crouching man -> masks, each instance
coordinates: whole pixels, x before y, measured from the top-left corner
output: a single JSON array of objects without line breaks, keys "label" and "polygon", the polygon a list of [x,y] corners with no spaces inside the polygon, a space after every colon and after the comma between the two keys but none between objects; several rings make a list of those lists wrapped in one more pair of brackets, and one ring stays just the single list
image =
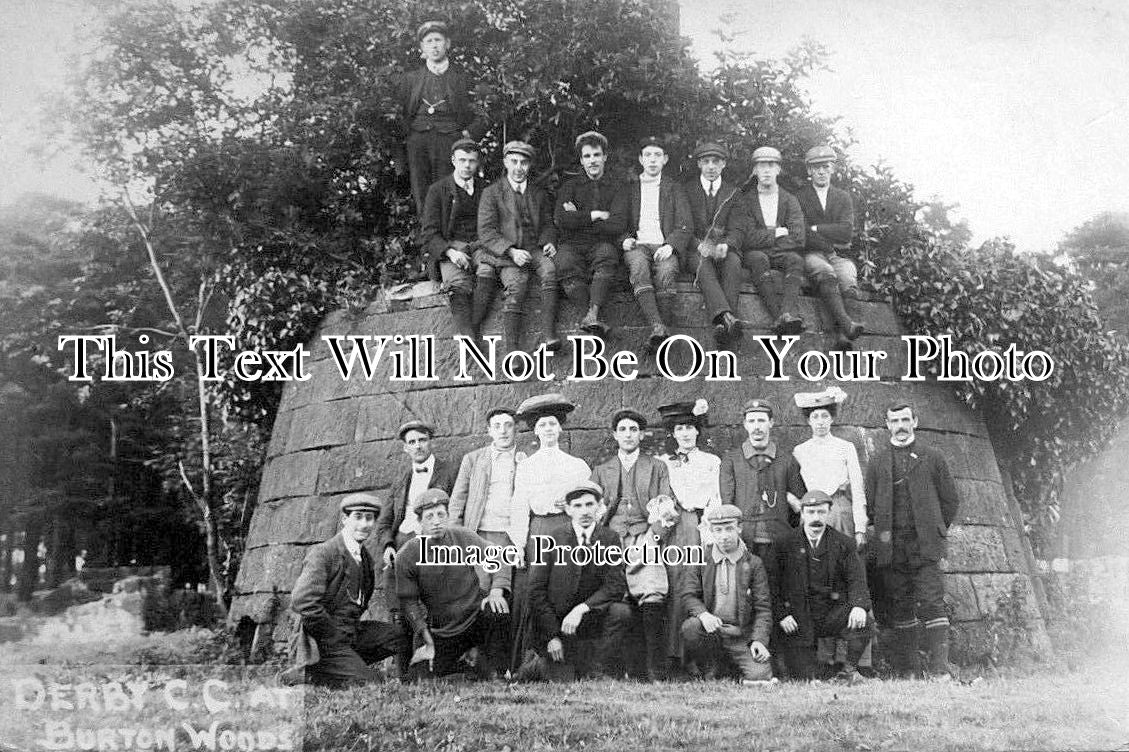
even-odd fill
[{"label": "crouching man", "polygon": [[359,620],[367,607],[375,585],[374,562],[363,545],[374,529],[376,516],[380,509],[379,499],[369,494],[355,493],[344,497],[339,505],[342,520],[340,534],[309,549],[291,596],[291,609],[299,616],[299,625],[292,638],[291,651],[295,666],[283,675],[283,681],[298,683],[308,680],[313,683],[334,686],[365,682],[377,677],[369,665],[407,648],[406,638],[400,628],[384,622]]},{"label": "crouching man", "polygon": [[436,677],[461,672],[460,658],[469,653],[478,653],[472,664],[479,678],[492,679],[506,663],[509,608],[506,596],[509,592],[512,568],[502,565],[500,554],[491,560],[498,568],[488,575],[488,588],[484,591],[478,566],[456,556],[475,554],[480,562],[487,560],[488,541],[465,528],[449,525],[449,496],[441,489],[428,489],[415,500],[413,507],[420,524],[420,534],[407,542],[398,552],[396,562],[396,582],[402,610],[418,643],[422,643],[422,655],[433,654],[431,670]]},{"label": "crouching man", "polygon": [[733,505],[718,505],[709,508],[704,516],[715,541],[706,550],[706,566],[690,568],[683,580],[681,598],[690,617],[682,623],[682,635],[687,654],[706,678],[714,678],[721,662],[731,663],[737,669],[743,684],[766,684],[773,680],[768,645],[772,622],[772,611],[767,575],[761,559],[750,552],[741,537],[741,511]]},{"label": "crouching man", "polygon": [[814,679],[816,663],[817,637],[839,637],[847,642],[847,661],[835,679],[849,683],[864,681],[857,671],[858,661],[870,639],[873,625],[868,615],[871,605],[864,567],[857,554],[854,541],[827,524],[833,500],[824,491],[812,490],[801,498],[801,527],[778,538],[769,553],[769,570],[774,616],[781,631],[785,662],[793,679]]}]

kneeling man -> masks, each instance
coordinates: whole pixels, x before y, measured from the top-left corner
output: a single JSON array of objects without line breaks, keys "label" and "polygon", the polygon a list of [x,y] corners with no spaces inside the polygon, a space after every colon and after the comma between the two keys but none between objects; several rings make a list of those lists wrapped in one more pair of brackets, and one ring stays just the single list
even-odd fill
[{"label": "kneeling man", "polygon": [[368,665],[407,648],[406,638],[400,628],[384,622],[359,620],[366,610],[375,585],[374,563],[363,544],[373,532],[380,503],[376,497],[363,492],[345,496],[339,504],[342,520],[340,534],[311,548],[307,555],[291,596],[291,609],[300,617],[291,648],[296,666],[284,677],[292,681],[304,681],[333,686],[372,680],[377,676]]},{"label": "kneeling man", "polygon": [[480,678],[494,678],[499,667],[504,667],[508,650],[505,639],[508,632],[509,609],[506,597],[509,590],[512,568],[501,563],[500,554],[492,562],[499,567],[488,575],[488,589],[483,589],[480,567],[457,560],[452,563],[439,563],[438,551],[449,557],[457,550],[467,556],[474,549],[480,562],[486,560],[487,540],[464,528],[449,525],[449,498],[445,490],[432,488],[415,499],[414,512],[418,516],[421,533],[406,543],[397,554],[396,565],[397,592],[403,612],[417,641],[432,649],[434,654],[432,670],[437,677],[459,672],[459,657],[476,648],[480,654],[476,666]]},{"label": "kneeling man", "polygon": [[868,616],[872,606],[864,569],[852,539],[827,525],[833,501],[824,491],[814,490],[806,493],[801,500],[801,527],[778,538],[770,551],[768,564],[774,616],[783,634],[784,658],[792,678],[814,679],[818,637],[839,637],[847,641],[847,657],[845,665],[836,678],[851,683],[863,680],[857,671],[858,661],[869,641],[873,624]]},{"label": "kneeling man", "polygon": [[743,684],[759,684],[771,681],[772,673],[767,646],[771,630],[772,614],[768,579],[761,559],[750,552],[741,537],[739,508],[731,505],[712,506],[704,515],[715,542],[706,549],[706,566],[691,568],[683,580],[681,597],[689,616],[682,624],[682,634],[687,653],[707,677],[712,677],[720,660],[727,659],[739,670]]}]

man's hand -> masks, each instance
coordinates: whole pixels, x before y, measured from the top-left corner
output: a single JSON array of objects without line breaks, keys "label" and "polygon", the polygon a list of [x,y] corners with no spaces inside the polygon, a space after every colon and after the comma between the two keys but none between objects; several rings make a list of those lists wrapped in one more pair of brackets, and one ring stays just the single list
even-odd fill
[{"label": "man's hand", "polygon": [[769,659],[771,655],[766,646],[759,641],[753,641],[749,646],[750,652],[755,661],[763,663]]},{"label": "man's hand", "polygon": [[590,610],[586,603],[581,603],[572,609],[561,622],[561,632],[567,636],[571,636],[575,634],[580,625],[582,617]]},{"label": "man's hand", "polygon": [[395,549],[391,547],[386,547],[383,554],[383,568],[387,569],[391,568],[396,557]]},{"label": "man's hand", "polygon": [[867,536],[866,532],[862,531],[856,531],[855,536],[856,548],[861,552],[867,543]]},{"label": "man's hand", "polygon": [[698,616],[704,630],[709,634],[713,633],[722,626],[723,622],[720,618],[708,612],[705,612]]},{"label": "man's hand", "polygon": [[610,219],[610,212],[602,210],[593,210],[590,214],[592,223],[593,222]]},{"label": "man's hand", "polygon": [[785,633],[790,635],[795,633],[798,629],[798,623],[792,615],[790,615],[779,621],[779,624],[781,628]]},{"label": "man's hand", "polygon": [[865,628],[867,621],[867,614],[865,610],[860,607],[853,607],[849,613],[848,622],[848,629],[861,629]]},{"label": "man's hand", "polygon": [[714,257],[720,259],[724,259],[728,252],[728,243],[719,243],[715,246]]},{"label": "man's hand", "polygon": [[525,551],[524,547],[519,547],[516,549],[515,564],[515,569],[525,569],[526,565],[525,556]]},{"label": "man's hand", "polygon": [[700,256],[704,258],[708,258],[712,256],[712,253],[709,248],[704,241],[700,243],[696,246]]},{"label": "man's hand", "polygon": [[562,204],[562,209],[567,212],[574,212],[579,211],[577,207],[573,202],[569,201]]},{"label": "man's hand", "polygon": [[622,249],[625,251],[631,251],[635,246],[637,242],[636,238],[628,237],[623,240],[622,245]]},{"label": "man's hand", "polygon": [[518,248],[511,248],[509,252],[514,263],[519,267],[526,265],[531,259],[531,255],[528,251]]},{"label": "man's hand", "polygon": [[789,231],[788,231],[787,227],[777,227],[775,230],[775,238],[779,238],[784,237],[789,235]]},{"label": "man's hand", "polygon": [[509,607],[505,598],[503,589],[499,588],[492,588],[487,596],[481,601],[480,610],[486,610],[488,606],[493,613],[505,614],[509,614]]},{"label": "man's hand", "polygon": [[543,247],[543,252],[546,258],[552,258],[556,255],[557,249],[553,243],[546,243]]},{"label": "man's hand", "polygon": [[468,268],[470,261],[469,255],[463,251],[452,248],[448,248],[446,252],[447,259],[458,267],[462,269]]},{"label": "man's hand", "polygon": [[561,662],[564,658],[564,654],[562,641],[558,638],[552,638],[547,645],[547,651],[551,659],[556,662]]},{"label": "man's hand", "polygon": [[660,262],[671,256],[673,252],[673,248],[668,244],[664,244],[655,250],[653,257],[654,262]]}]

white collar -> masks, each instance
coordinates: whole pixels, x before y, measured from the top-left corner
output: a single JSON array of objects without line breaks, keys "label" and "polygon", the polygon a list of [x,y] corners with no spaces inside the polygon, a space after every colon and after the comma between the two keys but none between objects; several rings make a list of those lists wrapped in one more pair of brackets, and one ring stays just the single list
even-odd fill
[{"label": "white collar", "polygon": [[628,462],[633,463],[637,461],[640,455],[640,450],[637,448],[631,452],[625,452],[621,450],[616,451],[621,462],[625,463]]},{"label": "white collar", "polygon": [[442,75],[447,71],[450,65],[450,61],[449,58],[444,58],[444,60],[438,63],[434,63],[429,60],[425,61],[427,69],[432,73],[436,75]]},{"label": "white collar", "polygon": [[574,522],[573,529],[578,542],[582,541],[586,532],[587,534],[588,543],[592,543],[595,525],[594,523],[591,527],[586,529],[578,526]]},{"label": "white collar", "polygon": [[645,173],[640,173],[639,178],[639,182],[644,185],[658,185],[661,181],[662,175],[660,171],[660,174],[654,177],[650,177]]},{"label": "white collar", "polygon": [[709,194],[711,185],[713,185],[715,195],[719,192],[721,181],[720,177],[713,181],[711,181],[700,175],[700,183],[704,191],[707,195]]},{"label": "white collar", "polygon": [[436,459],[434,454],[431,454],[425,462],[418,464],[412,461],[412,471],[414,472],[419,468],[424,468],[430,472],[433,472]]},{"label": "white collar", "polygon": [[512,189],[516,193],[524,193],[527,187],[528,181],[524,181],[520,183],[516,183],[507,177],[507,181],[508,181]]},{"label": "white collar", "polygon": [[820,533],[818,537],[813,540],[805,527],[804,530],[804,534],[808,541],[809,545],[812,549],[818,548],[819,545],[823,536],[826,531],[826,526]]},{"label": "white collar", "polygon": [[347,550],[357,562],[361,560],[361,552],[362,544],[358,541],[347,536],[344,530],[341,533],[342,539]]}]

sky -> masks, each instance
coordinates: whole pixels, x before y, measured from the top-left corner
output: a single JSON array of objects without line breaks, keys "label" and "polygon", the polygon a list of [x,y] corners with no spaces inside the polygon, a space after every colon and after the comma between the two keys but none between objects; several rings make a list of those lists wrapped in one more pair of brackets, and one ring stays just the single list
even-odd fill
[{"label": "sky", "polygon": [[[1129,211],[1123,188],[1129,165],[1129,3],[1118,0],[898,0],[681,0],[682,29],[705,68],[711,65],[723,13],[739,47],[776,58],[808,36],[830,48],[830,71],[815,73],[807,88],[817,112],[840,117],[857,139],[850,156],[865,166],[882,159],[926,201],[934,195],[961,206],[957,215],[968,220],[976,240],[1007,235],[1024,251],[1052,250],[1064,233],[1103,210]],[[41,191],[81,200],[93,199],[99,189],[70,153],[56,154],[46,161],[33,154],[43,132],[41,97],[65,81],[67,52],[80,46],[95,6],[94,0],[0,0],[0,205],[27,191]]]}]

